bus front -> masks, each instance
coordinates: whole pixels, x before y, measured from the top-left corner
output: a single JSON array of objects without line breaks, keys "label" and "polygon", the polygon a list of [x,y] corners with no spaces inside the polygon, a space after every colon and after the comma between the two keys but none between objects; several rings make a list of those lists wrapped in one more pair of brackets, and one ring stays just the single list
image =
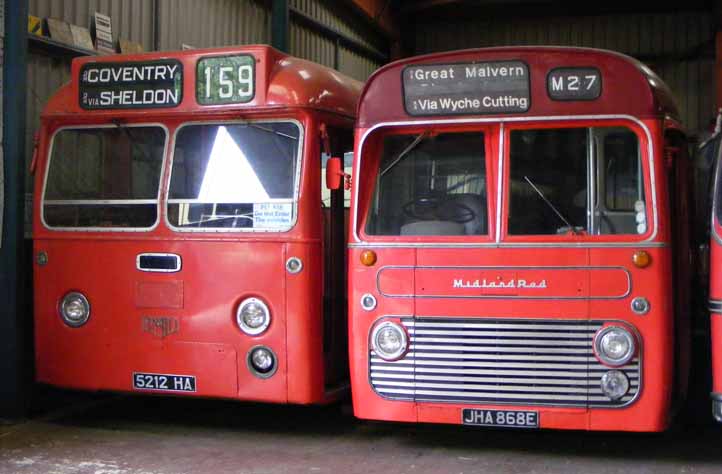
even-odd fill
[{"label": "bus front", "polygon": [[665,130],[675,129],[673,107],[662,82],[647,69],[623,55],[594,50],[554,48],[501,48],[436,54],[397,62],[379,70],[368,82],[361,99],[357,128],[349,260],[350,361],[355,415],[367,419],[530,428],[650,431],[663,430],[669,421],[675,384],[684,384],[675,376],[675,286],[685,284],[670,247],[676,244],[667,197],[678,191],[666,188],[676,174],[673,155],[664,160]]},{"label": "bus front", "polygon": [[[43,114],[37,176],[34,229],[35,343],[37,381],[77,389],[215,397],[283,403],[321,403],[345,380],[332,376],[328,356],[342,358],[324,343],[324,331],[344,314],[324,312],[323,255],[326,250],[321,206],[319,122],[352,128],[357,83],[323,67],[282,54],[264,45],[238,48],[84,59],[73,61],[72,81],[52,98]],[[323,94],[333,96],[330,102],[317,99]]]}]

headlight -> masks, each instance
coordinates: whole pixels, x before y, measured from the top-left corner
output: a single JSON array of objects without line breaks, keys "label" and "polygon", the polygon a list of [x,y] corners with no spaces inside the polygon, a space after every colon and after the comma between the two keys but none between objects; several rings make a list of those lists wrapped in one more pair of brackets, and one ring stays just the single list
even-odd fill
[{"label": "headlight", "polygon": [[399,325],[390,321],[386,321],[379,324],[373,329],[371,337],[371,342],[373,350],[384,360],[394,360],[398,359],[406,352],[407,346],[407,338],[405,330]]},{"label": "headlight", "polygon": [[602,392],[612,400],[619,400],[628,392],[630,384],[627,376],[622,371],[616,370],[610,370],[603,374],[601,378],[601,386]]},{"label": "headlight", "polygon": [[634,355],[636,350],[634,337],[628,330],[618,326],[605,326],[596,333],[594,340],[594,345],[595,353],[599,360],[607,365],[614,366],[620,366],[625,364],[631,360]]},{"label": "headlight", "polygon": [[277,371],[277,360],[275,355],[270,348],[263,346],[257,346],[248,351],[247,362],[248,367],[253,374],[261,378],[269,378]]},{"label": "headlight", "polygon": [[264,332],[270,324],[270,313],[267,305],[260,299],[252,297],[242,301],[237,310],[237,323],[240,329],[245,333],[249,335],[258,335]]},{"label": "headlight", "polygon": [[71,327],[76,328],[82,326],[88,321],[90,314],[90,306],[87,298],[81,292],[70,292],[65,295],[61,301],[59,308],[60,314],[65,324]]}]

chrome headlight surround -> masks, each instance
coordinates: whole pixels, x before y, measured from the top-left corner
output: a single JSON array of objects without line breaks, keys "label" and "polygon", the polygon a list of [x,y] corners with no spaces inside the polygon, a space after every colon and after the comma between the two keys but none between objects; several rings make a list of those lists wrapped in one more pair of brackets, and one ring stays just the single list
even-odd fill
[{"label": "chrome headlight surround", "polygon": [[[399,324],[388,320],[378,323],[373,329],[371,335],[371,347],[380,358],[387,361],[392,361],[397,360],[404,356],[408,348],[408,337],[404,328]],[[398,340],[398,348],[392,351],[387,351],[381,347],[380,338],[389,335],[394,335]]]},{"label": "chrome headlight surround", "polygon": [[[636,340],[633,334],[628,329],[618,325],[609,325],[601,328],[594,336],[593,346],[595,355],[603,364],[613,367],[618,367],[627,364],[635,355],[637,348]],[[627,344],[627,348],[621,356],[617,357],[610,356],[609,344],[612,336],[621,338],[621,340]]]},{"label": "chrome headlight surround", "polygon": [[63,296],[59,303],[58,310],[60,317],[67,326],[74,328],[80,327],[88,322],[90,315],[90,305],[86,296],[80,292],[76,291],[71,291]]},{"label": "chrome headlight surround", "polygon": [[[262,334],[269,326],[271,322],[271,315],[267,304],[259,298],[254,297],[250,297],[243,300],[238,306],[236,313],[236,321],[239,328],[247,335],[254,336]],[[261,324],[257,326],[249,325],[245,317],[249,315],[247,313],[244,315],[244,311],[254,311],[254,307],[260,310],[263,316],[263,320]]]}]

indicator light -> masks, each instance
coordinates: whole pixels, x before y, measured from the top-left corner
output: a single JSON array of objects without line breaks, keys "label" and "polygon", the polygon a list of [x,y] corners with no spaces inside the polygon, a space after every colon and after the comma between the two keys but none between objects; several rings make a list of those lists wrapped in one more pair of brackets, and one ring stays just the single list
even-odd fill
[{"label": "indicator light", "polygon": [[640,268],[646,268],[651,262],[651,256],[647,252],[643,250],[639,250],[634,253],[632,258],[634,265]]},{"label": "indicator light", "polygon": [[376,263],[377,259],[377,257],[376,253],[372,250],[365,250],[361,253],[360,257],[361,263],[366,266],[372,266]]}]

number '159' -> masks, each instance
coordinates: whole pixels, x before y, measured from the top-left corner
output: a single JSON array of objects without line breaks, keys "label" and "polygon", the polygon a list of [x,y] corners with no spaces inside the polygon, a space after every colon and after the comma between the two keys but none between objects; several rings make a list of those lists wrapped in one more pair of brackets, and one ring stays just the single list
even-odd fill
[{"label": "number '159'", "polygon": [[[249,65],[241,65],[236,68],[229,66],[222,66],[218,68],[217,82],[218,86],[218,97],[222,99],[230,99],[236,95],[239,97],[247,97],[253,95],[253,68]],[[213,77],[212,68],[208,67],[205,70],[205,86],[206,98],[212,98],[212,87]],[[234,71],[236,74],[234,78]]]}]

